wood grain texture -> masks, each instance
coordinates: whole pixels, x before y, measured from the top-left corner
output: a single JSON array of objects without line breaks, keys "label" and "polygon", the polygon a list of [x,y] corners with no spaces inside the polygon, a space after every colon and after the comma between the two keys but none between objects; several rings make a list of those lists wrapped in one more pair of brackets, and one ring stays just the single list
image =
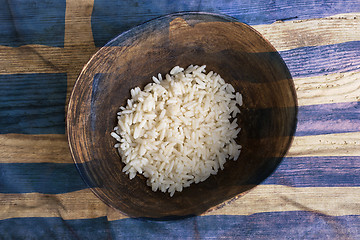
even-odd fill
[{"label": "wood grain texture", "polygon": [[62,47],[64,44],[64,18],[66,6],[65,1],[58,1],[54,2],[50,1],[23,1],[19,2],[15,1],[1,1],[1,13],[0,36],[0,45],[16,47],[23,45],[34,44],[38,44],[58,47]]},{"label": "wood grain texture", "polygon": [[342,72],[359,71],[360,69],[360,41],[353,41],[351,42],[346,42],[337,44],[320,46],[314,46],[298,48],[280,52],[280,54],[286,63],[293,77],[298,77],[298,78],[318,76]]},{"label": "wood grain texture", "polygon": [[[288,212],[271,212],[259,213],[251,215],[220,215],[202,216],[174,221],[150,221],[146,219],[134,219],[128,218],[115,221],[108,221],[105,217],[101,218],[72,220],[64,220],[60,218],[16,218],[3,220],[0,229],[6,239],[14,237],[22,238],[23,235],[30,239],[38,239],[40,235],[44,240],[56,238],[65,239],[113,239],[117,240],[126,239],[145,239],[153,237],[157,239],[196,239],[200,237],[203,239],[309,239],[310,234],[312,239],[323,239],[325,235],[330,239],[360,239],[360,234],[358,228],[360,220],[358,215],[335,216],[323,215],[308,211],[290,211]],[[56,235],[53,233],[56,228]]]},{"label": "wood grain texture", "polygon": [[308,157],[285,157],[282,162],[274,173],[261,184],[266,185],[281,185],[293,187],[360,187],[360,156],[310,156]]},{"label": "wood grain texture", "polygon": [[76,80],[85,64],[88,62],[91,56],[99,49],[95,47],[91,25],[91,16],[93,8],[94,0],[79,0],[81,1],[66,0],[65,27],[64,50],[70,56],[67,60],[68,64],[67,70],[68,82],[68,89],[66,97],[66,109],[69,99],[70,95]]},{"label": "wood grain texture", "polygon": [[[360,210],[357,206],[360,195],[360,187],[316,187],[296,188],[279,185],[259,185],[243,196],[220,208],[203,214],[203,216],[216,215],[249,215],[257,213],[272,212],[295,211],[308,211],[323,215],[330,216],[360,215]],[[12,218],[47,217],[60,217],[65,220],[78,219],[88,219],[102,217],[106,217],[110,221],[128,218],[127,216],[107,206],[88,189],[56,195],[35,193],[13,194],[0,194],[0,220]]]},{"label": "wood grain texture", "polygon": [[301,20],[285,21],[287,22],[279,21],[271,24],[261,25],[254,25],[253,27],[262,34],[265,38],[269,40],[278,51],[282,51],[302,47],[327,45],[341,43],[351,41],[360,41],[360,13],[351,13],[345,14],[322,18]]},{"label": "wood grain texture", "polygon": [[120,33],[130,29],[132,27],[157,17],[176,12],[183,11],[201,11],[224,14],[228,15],[250,25],[266,24],[270,24],[282,19],[283,21],[319,18],[341,13],[355,12],[359,12],[360,8],[357,0],[348,0],[339,2],[339,0],[323,0],[315,1],[311,0],[295,1],[284,0],[268,1],[269,0],[247,1],[211,0],[178,2],[180,4],[174,4],[170,1],[163,0],[153,1],[143,1],[139,2],[125,1],[119,2],[115,0],[95,0],[94,10],[92,16],[94,37],[97,46],[101,46]]},{"label": "wood grain texture", "polygon": [[66,96],[66,102],[65,106],[67,106],[68,100],[74,84],[81,70],[93,54],[99,49],[95,47],[92,34],[91,23],[91,16],[94,0],[83,0],[81,1],[66,1],[65,25],[64,48],[41,45],[26,45],[18,47],[14,47],[0,46],[0,74],[48,73],[67,73],[68,86]]},{"label": "wood grain texture", "polygon": [[62,134],[31,135],[21,134],[1,134],[0,137],[0,163],[47,163],[45,162],[54,163],[73,163],[67,141],[66,135]]},{"label": "wood grain texture", "polygon": [[65,134],[65,113],[64,108],[67,85],[66,73],[39,73],[37,74],[22,74],[0,75],[0,134],[14,133],[35,134]]},{"label": "wood grain texture", "polygon": [[286,156],[288,157],[299,156],[360,156],[360,132],[350,132],[352,133],[330,134],[309,136],[295,137],[292,144],[290,149]]},{"label": "wood grain texture", "polygon": [[299,107],[298,121],[295,136],[306,136],[315,135],[330,134],[352,132],[360,132],[360,102],[356,101],[357,102],[333,103],[329,104],[311,105],[303,106]]},{"label": "wood grain texture", "polygon": [[36,192],[46,194],[54,194],[65,193],[90,188],[82,179],[73,163],[0,163],[1,172],[0,177],[1,188],[0,189],[0,193],[29,193]]},{"label": "wood grain texture", "polygon": [[[86,219],[102,217],[109,215],[113,215],[114,210],[106,205],[88,189],[62,194],[51,195],[53,194],[28,193],[22,194],[0,194],[0,220],[11,218],[38,217],[60,217],[65,220],[74,219]],[[117,214],[118,219],[124,218],[122,214]]]},{"label": "wood grain texture", "polygon": [[355,72],[336,73],[325,75],[301,78],[294,78],[294,81],[297,92],[299,106],[322,104],[335,103],[360,101],[360,72],[354,71]]},{"label": "wood grain texture", "polygon": [[297,211],[307,211],[316,213],[321,215],[332,216],[356,215],[360,214],[360,210],[358,207],[358,200],[360,196],[360,187],[320,187],[296,188],[278,185],[259,185],[242,197],[234,201],[230,204],[220,209],[208,213],[205,215],[249,215],[257,213],[266,212]]},{"label": "wood grain texture", "polygon": [[35,73],[59,73],[66,72],[66,61],[63,60],[66,58],[63,48],[57,47],[51,47],[43,45],[23,45],[25,46],[16,47],[0,46],[0,74],[12,74]]},{"label": "wood grain texture", "polygon": [[94,0],[82,0],[76,1],[68,0],[66,1],[65,24],[65,28],[64,47],[67,48],[76,46],[84,47],[86,46],[95,49],[91,25],[91,15],[93,8]]}]

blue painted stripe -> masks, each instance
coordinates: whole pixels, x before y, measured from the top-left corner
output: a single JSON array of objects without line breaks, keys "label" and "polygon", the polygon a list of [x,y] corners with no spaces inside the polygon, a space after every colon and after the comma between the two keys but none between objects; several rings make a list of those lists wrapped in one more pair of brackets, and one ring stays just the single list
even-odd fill
[{"label": "blue painted stripe", "polygon": [[121,33],[135,26],[159,16],[181,11],[202,11],[225,14],[235,18],[250,25],[274,23],[276,20],[287,19],[303,19],[316,18],[343,13],[356,12],[360,11],[360,5],[357,0],[348,0],[344,2],[340,2],[335,0],[321,0],[317,1],[309,0],[300,1],[284,0],[267,1],[267,0],[249,1],[207,0],[200,1],[188,0],[184,0],[175,4],[171,1],[167,0],[143,0],[127,1],[105,0],[95,0],[92,16],[92,30],[96,46],[102,46]]},{"label": "blue painted stripe", "polygon": [[[360,187],[360,156],[352,157],[332,156],[330,157],[285,157],[282,162],[274,173],[261,184],[274,184],[285,185],[295,187]],[[48,194],[53,194],[71,192],[87,188],[87,186],[82,180],[74,165],[75,164],[37,163],[2,163],[0,166],[0,193],[23,193],[36,192]]]},{"label": "blue painted stripe", "polygon": [[45,0],[0,0],[0,45],[3,45],[15,47],[28,44],[39,44],[59,47],[63,47],[64,43],[65,21],[66,0],[51,1]]},{"label": "blue painted stripe", "polygon": [[298,120],[297,127],[295,135],[298,136],[314,135],[329,134],[337,133],[356,132],[360,131],[360,102],[350,102],[346,103],[342,103],[324,104],[318,105],[300,106],[298,110]]},{"label": "blue painted stripe", "polygon": [[65,134],[65,106],[67,86],[67,75],[64,73],[57,73],[55,74],[26,74],[0,75],[0,134],[11,133],[36,134]]},{"label": "blue painted stripe", "polygon": [[316,212],[297,211],[295,212],[279,212],[259,213],[247,216],[228,216],[220,215],[193,217],[185,219],[173,221],[155,221],[144,219],[125,219],[113,221],[107,221],[106,217],[92,219],[64,220],[60,218],[21,218],[9,219],[0,221],[0,238],[7,239],[124,239],[221,239],[339,239],[360,239],[360,216],[356,215],[338,216],[329,216]]},{"label": "blue painted stripe", "polygon": [[306,47],[299,48],[280,52],[280,54],[286,63],[293,77],[307,77],[342,72],[354,71],[360,69],[360,41],[352,41],[343,43],[330,45]]},{"label": "blue painted stripe", "polygon": [[[360,102],[348,102],[346,103],[337,103],[302,106],[298,107],[297,126],[295,136],[309,136],[314,135],[329,134],[353,132],[360,132]],[[243,109],[242,114],[252,116],[251,123],[243,122],[244,126],[250,124],[253,130],[248,133],[250,138],[261,138],[277,136],[278,133],[272,131],[273,127],[273,123],[268,119],[274,119],[278,113],[284,111],[284,109],[278,108],[263,108],[261,109]],[[289,107],[285,110],[290,113],[296,110],[294,107]],[[289,130],[284,132],[287,137],[291,131]],[[256,129],[261,129],[261,131],[256,131]]]},{"label": "blue painted stripe", "polygon": [[75,191],[87,188],[87,186],[81,178],[74,164],[48,163],[7,163],[3,164],[0,164],[0,193],[24,193],[37,192],[47,194],[55,194]]},{"label": "blue painted stripe", "polygon": [[60,218],[17,218],[4,220],[0,221],[0,239],[54,239],[52,240],[61,239],[109,239],[113,239],[109,237],[110,233],[109,224],[105,218],[104,218],[73,220],[64,220]]},{"label": "blue painted stripe", "polygon": [[272,175],[263,182],[263,184],[275,184],[296,187],[360,187],[360,156],[322,156],[320,157],[288,157],[284,158],[280,165]]}]

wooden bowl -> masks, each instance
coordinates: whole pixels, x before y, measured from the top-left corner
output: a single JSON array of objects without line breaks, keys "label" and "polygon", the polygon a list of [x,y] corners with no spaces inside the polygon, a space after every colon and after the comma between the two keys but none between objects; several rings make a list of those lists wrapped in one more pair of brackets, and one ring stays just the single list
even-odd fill
[{"label": "wooden bowl", "polygon": [[[204,13],[176,13],[150,21],[121,34],[98,51],[83,69],[75,85],[69,102],[67,118],[67,133],[72,156],[81,176],[95,194],[107,204],[131,217],[145,217],[154,218],[181,217],[201,214],[243,194],[256,185],[260,183],[274,171],[289,148],[296,126],[297,108],[297,100],[293,82],[288,69],[276,49],[254,29],[227,16]],[[238,91],[242,93],[244,102],[238,122],[242,129],[236,141],[244,147],[238,161],[228,161],[223,171],[201,183],[192,185],[171,197],[167,193],[153,192],[142,175],[138,175],[132,180],[121,171],[124,165],[113,145],[117,142],[110,135],[117,121],[116,114],[120,105],[124,107],[126,99],[130,98],[130,90],[136,86],[143,87],[151,81],[151,77],[158,73],[167,74],[176,65],[186,67],[191,64],[207,65],[207,71],[212,70],[218,73]]]}]

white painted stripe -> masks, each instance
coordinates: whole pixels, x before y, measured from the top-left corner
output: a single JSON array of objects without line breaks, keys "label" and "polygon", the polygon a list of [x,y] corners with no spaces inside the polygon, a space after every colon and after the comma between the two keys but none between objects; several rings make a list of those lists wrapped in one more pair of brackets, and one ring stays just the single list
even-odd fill
[{"label": "white painted stripe", "polygon": [[[104,216],[111,215],[114,210],[107,206],[90,191],[90,189],[85,189],[79,191],[61,194],[46,194],[34,193],[12,194],[0,194],[0,219],[31,217],[60,217],[65,220],[72,219],[81,219],[102,217]],[[117,218],[121,219],[121,216],[117,214]]]},{"label": "white painted stripe", "polygon": [[349,13],[322,18],[290,21],[282,22],[276,22],[272,24],[258,25],[252,26],[258,31],[267,39],[269,40],[278,51],[282,51],[302,47],[327,45],[341,43],[351,41],[360,41],[360,13]]},{"label": "white painted stripe", "polygon": [[42,163],[46,162],[53,163],[73,163],[68,145],[66,136],[63,134],[42,134],[38,135],[20,134],[0,134],[0,163]]},{"label": "white painted stripe", "polygon": [[[233,200],[222,208],[210,211],[202,215],[248,215],[256,213],[269,212],[298,211],[310,211],[331,216],[356,215],[360,215],[360,209],[357,204],[360,198],[360,187],[312,187],[296,188],[279,185],[259,185],[240,198]],[[109,221],[127,218],[127,216],[107,206],[88,189],[78,191],[69,193],[52,195],[50,194],[30,193],[20,194],[0,194],[0,220],[11,218],[38,217],[60,217],[66,220],[73,219],[87,219],[107,216]]]},{"label": "white painted stripe", "polygon": [[331,216],[356,215],[360,215],[360,209],[358,206],[358,202],[360,198],[360,187],[312,187],[296,188],[279,185],[259,185],[243,196],[220,209],[212,211],[204,215],[248,215],[256,213],[269,212],[298,211],[308,211]]},{"label": "white painted stripe", "polygon": [[322,104],[332,103],[351,102],[360,101],[360,72],[347,72],[345,73],[337,73],[333,74],[302,78],[295,78],[294,82],[298,98],[298,102],[299,106]]},{"label": "white painted stripe", "polygon": [[360,156],[360,132],[352,132],[348,133],[330,134],[307,136],[295,137],[289,150],[286,156],[289,157],[319,156]]}]

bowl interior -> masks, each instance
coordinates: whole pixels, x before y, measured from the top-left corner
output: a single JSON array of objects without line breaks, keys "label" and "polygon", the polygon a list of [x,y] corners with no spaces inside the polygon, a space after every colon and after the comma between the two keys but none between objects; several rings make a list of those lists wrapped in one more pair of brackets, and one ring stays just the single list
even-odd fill
[{"label": "bowl interior", "polygon": [[[286,66],[274,47],[252,28],[228,17],[203,13],[177,13],[153,20],[120,35],[98,51],[84,68],[75,85],[69,104],[67,120],[67,130],[69,143],[73,158],[81,175],[96,195],[109,205],[132,217],[144,217],[159,218],[163,217],[197,215],[234,197],[239,196],[268,177],[277,167],[290,145],[296,124],[297,101],[292,78]],[[242,129],[236,141],[244,147],[238,161],[227,161],[223,171],[201,183],[192,185],[172,197],[161,192],[154,192],[146,184],[146,179],[140,175],[131,180],[121,170],[124,165],[121,161],[117,150],[113,147],[116,142],[110,135],[117,120],[116,116],[119,106],[124,106],[130,95],[130,90],[136,86],[143,87],[158,73],[165,74],[176,65],[186,67],[191,64],[207,65],[207,71],[213,70],[218,73],[238,91],[242,93],[244,102],[238,122]]]}]

